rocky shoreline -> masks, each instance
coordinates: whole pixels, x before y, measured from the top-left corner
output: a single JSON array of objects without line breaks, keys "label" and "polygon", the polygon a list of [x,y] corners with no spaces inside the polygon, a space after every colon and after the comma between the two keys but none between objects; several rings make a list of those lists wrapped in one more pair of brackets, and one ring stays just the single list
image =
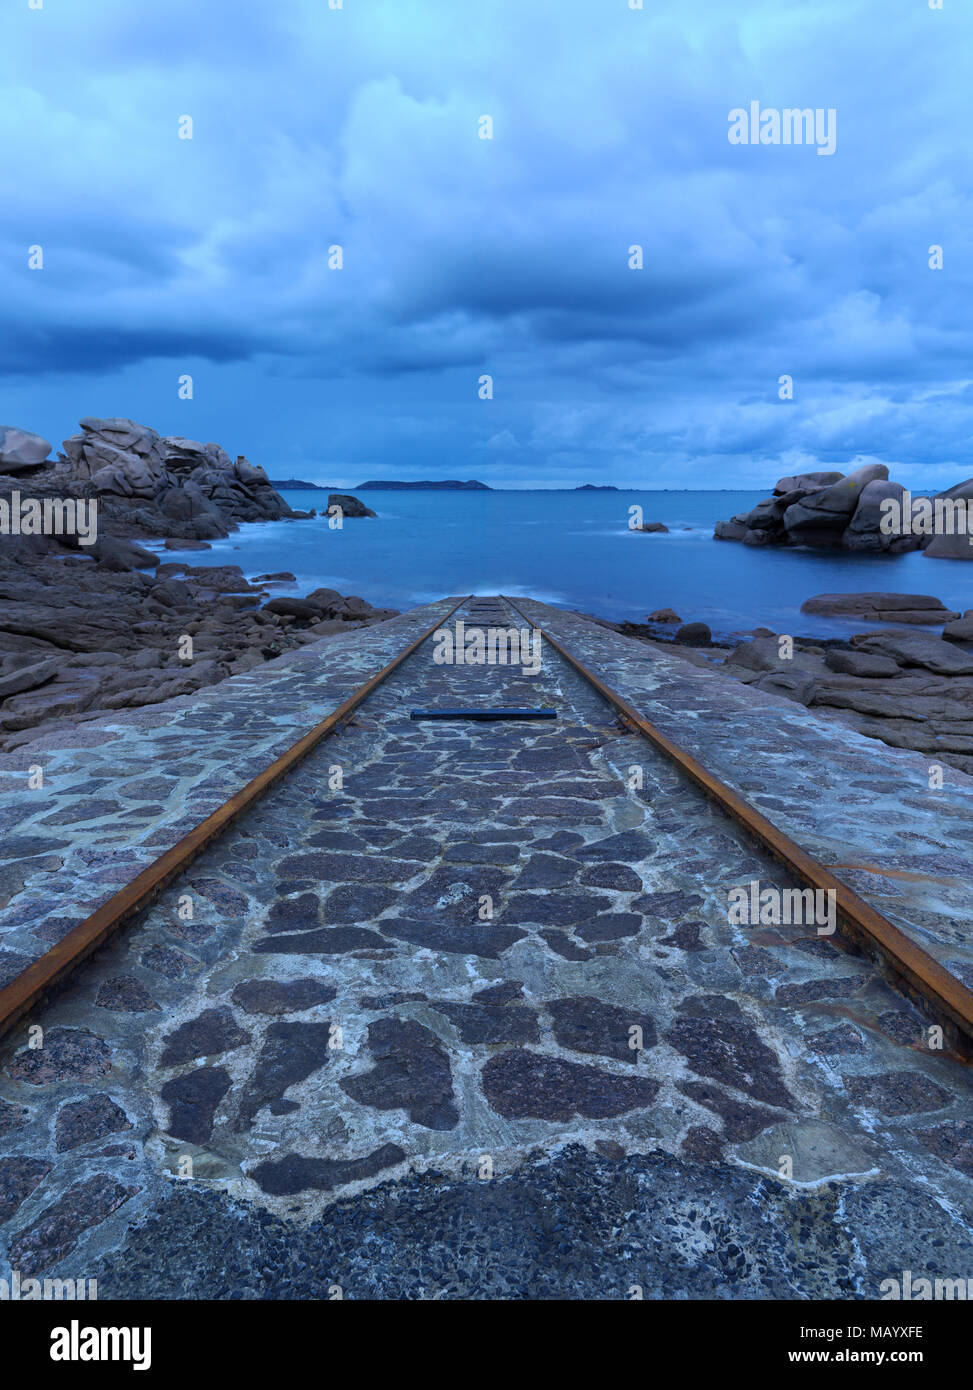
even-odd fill
[{"label": "rocky shoreline", "polygon": [[[297,582],[289,572],[246,577],[238,566],[199,566],[166,561],[138,542],[163,540],[170,549],[203,548],[252,521],[305,519],[314,514],[294,511],[271,485],[264,470],[211,444],[164,436],[128,420],[88,418],[53,461],[47,441],[21,430],[0,428],[0,499],[22,492],[39,501],[65,499],[97,506],[97,538],[89,545],[75,534],[0,534],[0,749],[13,749],[66,726],[192,693],[311,642],[395,616],[398,610],[372,608],[364,599],[321,588],[303,597],[274,593]],[[705,623],[683,623],[671,609],[659,610],[643,624],[595,621],[701,664],[717,665],[730,677],[795,701],[862,733],[973,773],[973,609],[961,615],[929,595],[873,594],[816,596],[804,605],[808,613],[860,618],[871,626],[847,639],[803,638],[759,628],[715,644]],[[812,483],[801,506],[819,505],[834,489],[823,477],[785,480],[775,510],[789,496],[786,483]],[[857,517],[877,481],[883,493],[896,485],[853,475],[859,501],[840,515]],[[331,495],[349,517],[375,515],[354,497]],[[912,631],[875,630],[876,623],[913,627]],[[940,626],[941,635],[914,628]]]},{"label": "rocky shoreline", "polygon": [[21,430],[0,429],[0,496],[96,505],[97,537],[89,545],[76,534],[0,534],[0,748],[8,750],[68,725],[189,694],[310,642],[394,616],[398,610],[376,610],[362,598],[321,588],[304,597],[272,596],[274,589],[296,581],[291,573],[257,576],[252,584],[237,566],[194,566],[166,561],[137,542],[163,540],[170,549],[202,549],[251,521],[306,519],[314,513],[294,512],[270,484],[264,471],[240,456],[233,462],[220,446],[167,437],[128,420],[88,418],[54,461],[47,441]]},{"label": "rocky shoreline", "polygon": [[[645,623],[612,623],[583,614],[591,620],[698,665],[714,666],[736,680],[799,703],[814,712],[891,746],[927,754],[935,761],[973,775],[973,608],[961,615],[930,595],[866,593],[816,596],[801,606],[804,612],[842,617],[856,616],[901,627],[902,631],[873,627],[844,639],[778,634],[763,626],[716,642],[705,623],[686,623],[670,608],[649,614]],[[915,630],[917,624],[942,628],[941,634]]]}]

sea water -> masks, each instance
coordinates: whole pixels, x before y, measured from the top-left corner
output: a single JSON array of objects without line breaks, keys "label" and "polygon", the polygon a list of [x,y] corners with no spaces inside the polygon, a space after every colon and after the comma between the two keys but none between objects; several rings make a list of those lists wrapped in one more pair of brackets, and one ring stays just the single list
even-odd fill
[{"label": "sea water", "polygon": [[[295,490],[282,493],[294,509],[320,511],[314,520],[248,524],[207,551],[166,552],[165,558],[197,564],[238,564],[248,577],[279,571],[293,572],[297,583],[276,592],[304,593],[320,586],[363,597],[375,606],[404,609],[448,595],[501,593],[524,596],[618,621],[643,621],[650,611],[669,606],[685,621],[704,621],[721,636],[760,625],[779,633],[843,636],[875,624],[800,614],[802,601],[818,593],[874,590],[933,594],[958,612],[973,607],[973,562],[926,559],[920,551],[894,557],[829,550],[752,547],[713,539],[713,524],[754,506],[765,493],[734,491],[441,491],[365,491],[358,495],[379,514],[375,519],[345,518],[341,530],[328,527],[326,491]],[[640,506],[645,522],[662,521],[669,534],[635,532],[628,526],[632,506]]]}]

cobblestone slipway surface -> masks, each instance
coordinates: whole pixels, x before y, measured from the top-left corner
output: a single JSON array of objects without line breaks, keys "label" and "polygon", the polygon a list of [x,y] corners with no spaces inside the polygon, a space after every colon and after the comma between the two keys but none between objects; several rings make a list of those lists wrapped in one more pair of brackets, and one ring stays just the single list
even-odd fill
[{"label": "cobblestone slipway surface", "polygon": [[[866,964],[807,927],[731,927],[725,902],[734,883],[788,881],[546,645],[540,675],[497,666],[437,666],[428,642],[377,691],[340,735],[326,742],[0,1048],[0,1275],[97,1278],[100,1298],[359,1298],[627,1298],[634,1284],[648,1297],[874,1298],[886,1277],[973,1277],[973,1111],[970,1072],[927,1047],[923,1019]],[[320,643],[190,700],[28,746],[6,761],[3,964],[12,975],[450,608],[446,600],[367,631]],[[945,789],[928,791],[928,759],[878,744],[570,615],[525,600],[522,606],[606,680],[827,863],[955,969],[970,970],[966,900],[973,780],[948,769]],[[556,723],[410,722],[413,706],[553,705]],[[458,613],[470,624],[521,623],[506,608],[479,599]],[[28,769],[40,765],[46,786],[28,791]],[[27,1023],[42,1025],[43,1047],[29,1046]]]}]

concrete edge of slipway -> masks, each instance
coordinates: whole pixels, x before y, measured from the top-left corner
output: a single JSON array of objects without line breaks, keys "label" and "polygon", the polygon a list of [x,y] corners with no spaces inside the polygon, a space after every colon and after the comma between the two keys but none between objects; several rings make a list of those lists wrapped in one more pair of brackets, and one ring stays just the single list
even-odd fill
[{"label": "concrete edge of slipway", "polygon": [[148,705],[108,712],[37,737],[12,751],[0,751],[0,775],[23,771],[28,763],[35,763],[38,752],[69,753],[103,745],[111,738],[123,737],[128,730],[149,729],[171,723],[174,716],[225,702],[227,694],[261,688],[268,677],[291,671],[300,674],[307,668],[318,667],[332,655],[338,660],[351,649],[380,649],[378,643],[368,639],[394,634],[401,637],[397,647],[405,646],[414,634],[434,621],[436,612],[456,602],[460,595],[418,606],[370,628],[353,628],[347,633],[330,634],[265,662],[247,672],[230,676],[191,693]]}]

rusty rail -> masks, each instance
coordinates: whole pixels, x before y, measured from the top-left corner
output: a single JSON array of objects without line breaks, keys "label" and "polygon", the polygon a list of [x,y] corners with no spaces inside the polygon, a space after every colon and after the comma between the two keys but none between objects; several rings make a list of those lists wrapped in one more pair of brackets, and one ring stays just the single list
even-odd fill
[{"label": "rusty rail", "polygon": [[[893,984],[942,1022],[952,1049],[966,1061],[973,1060],[973,992],[905,934],[762,815],[739,794],[708,771],[698,760],[661,732],[619,694],[604,683],[545,629],[532,621],[510,598],[502,599],[518,614],[636,730],[680,768],[704,793],[801,882],[815,890],[833,891],[839,925],[850,942],[878,961]],[[226,802],[97,909],[0,992],[0,1037],[48,992],[145,907],[212,842],[330,734],[336,731],[369,695],[468,600],[464,597],[338,707]]]},{"label": "rusty rail", "polygon": [[621,715],[623,719],[677,765],[714,802],[800,881],[811,888],[833,892],[839,926],[853,943],[882,966],[891,983],[916,1002],[922,1004],[943,1026],[954,1051],[966,1061],[973,1061],[973,992],[922,948],[780,830],[733,789],[709,772],[698,760],[655,727],[624,698],[598,678],[547,631],[524,614],[511,599],[504,600]]},{"label": "rusty rail", "polygon": [[214,840],[343,723],[372,692],[468,600],[464,597],[347,699],[227,801],[94,911],[0,991],[0,1038],[43,997],[146,906]]}]

